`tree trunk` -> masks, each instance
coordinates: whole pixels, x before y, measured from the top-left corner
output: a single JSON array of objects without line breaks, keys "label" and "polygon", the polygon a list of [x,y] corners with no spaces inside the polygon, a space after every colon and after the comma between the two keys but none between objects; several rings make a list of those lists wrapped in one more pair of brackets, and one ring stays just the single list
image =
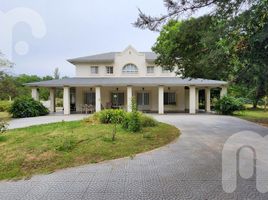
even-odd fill
[{"label": "tree trunk", "polygon": [[253,109],[257,109],[257,103],[255,102],[253,102]]},{"label": "tree trunk", "polygon": [[267,101],[268,97],[266,96],[265,95],[264,102],[264,109],[265,113],[267,110]]},{"label": "tree trunk", "polygon": [[257,109],[258,101],[256,98],[254,101],[253,99],[253,109]]}]

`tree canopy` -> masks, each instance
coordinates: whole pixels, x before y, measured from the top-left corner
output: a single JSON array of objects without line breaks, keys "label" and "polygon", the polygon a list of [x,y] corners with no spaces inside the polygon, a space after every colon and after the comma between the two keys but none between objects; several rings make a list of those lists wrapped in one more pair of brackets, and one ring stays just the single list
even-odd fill
[{"label": "tree canopy", "polygon": [[[238,84],[244,95],[246,90],[247,96],[253,100],[255,106],[261,98],[268,94],[268,0],[176,0],[163,0],[167,9],[167,14],[164,14],[159,17],[153,17],[140,12],[139,18],[134,25],[140,28],[147,28],[151,30],[161,30],[158,38],[152,49],[158,54],[156,64],[170,70],[176,70],[177,73],[185,77],[199,78],[220,79],[226,80],[234,84]],[[186,20],[178,20],[182,15],[194,13],[210,6],[210,12],[198,18],[190,18]]]}]

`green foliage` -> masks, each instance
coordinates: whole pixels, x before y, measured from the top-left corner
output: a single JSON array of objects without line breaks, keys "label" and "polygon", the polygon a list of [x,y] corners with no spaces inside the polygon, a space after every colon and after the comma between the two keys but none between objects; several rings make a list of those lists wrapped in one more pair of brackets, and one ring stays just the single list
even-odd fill
[{"label": "green foliage", "polygon": [[[0,99],[5,100],[9,100],[10,98],[12,99],[18,96],[25,96],[30,97],[31,95],[31,89],[28,87],[24,85],[24,84],[32,82],[36,82],[50,80],[54,79],[51,76],[39,77],[35,75],[30,75],[22,74],[18,76],[12,76],[3,72],[0,72],[0,91],[1,91],[0,95]],[[39,91],[40,95],[40,99],[44,100],[48,100],[49,94],[49,90],[46,88],[40,88]]]},{"label": "green foliage", "polygon": [[139,112],[135,111],[133,113],[132,111],[129,115],[127,125],[127,130],[131,132],[139,132],[141,129],[141,121]]},{"label": "green foliage", "polygon": [[0,112],[8,112],[10,110],[12,103],[13,102],[7,101],[0,101]]},{"label": "green foliage", "polygon": [[[182,21],[177,21],[171,20],[168,24],[164,26],[152,50],[159,55],[156,61],[157,64],[171,71],[175,71],[185,77],[215,79],[219,80],[228,78],[228,73],[231,67],[230,60],[231,59],[230,50],[227,48],[228,42],[222,39],[223,33],[223,29],[225,26],[224,22],[217,21],[213,18],[209,16],[205,16],[198,18],[193,18]],[[217,26],[213,26],[212,24],[217,24]]]},{"label": "green foliage", "polygon": [[153,118],[147,115],[142,114],[141,117],[141,126],[144,127],[153,127],[157,125],[157,121]]},{"label": "green foliage", "polygon": [[[189,11],[186,1],[184,5],[181,1],[171,1],[167,5],[172,2],[173,4],[169,5],[172,12],[172,17],[168,15],[166,19],[167,23],[162,29],[153,49],[159,55],[156,61],[158,65],[170,70],[176,70],[178,74],[182,74],[185,77],[227,80],[237,86],[240,90],[233,90],[234,96],[247,98],[251,100],[255,108],[264,96],[268,95],[268,24],[268,0],[258,0],[250,1],[244,0],[234,1],[226,0],[219,0],[209,2],[218,9],[212,14],[180,21],[173,20],[176,15],[176,11],[182,13]],[[190,7],[199,10],[210,1],[199,0],[194,2]],[[148,25],[153,21],[157,21],[157,18],[147,18],[143,16]],[[242,11],[234,13],[237,9],[241,9],[245,3],[248,3]],[[173,67],[178,67],[178,71]]]},{"label": "green foliage", "polygon": [[76,144],[74,140],[67,138],[65,138],[65,139],[58,143],[55,149],[58,151],[68,152],[75,148],[75,146]]},{"label": "green foliage", "polygon": [[224,96],[224,97],[218,100],[215,105],[215,108],[218,113],[225,115],[232,115],[235,111],[239,111],[244,109],[243,103],[240,99],[229,96]]},{"label": "green foliage", "polygon": [[49,113],[48,109],[41,103],[39,101],[35,101],[34,99],[26,97],[21,97],[23,98],[19,98],[15,99],[15,100],[11,107],[10,112],[14,118],[19,118],[32,117],[41,116],[45,115]]},{"label": "green foliage", "polygon": [[108,110],[103,110],[100,112],[94,114],[94,115],[84,121],[91,123],[92,124],[104,123],[102,124],[112,124],[116,125],[120,124],[122,128],[131,132],[137,132],[141,131],[142,127],[153,127],[157,125],[157,121],[155,120],[151,117],[147,115],[145,115],[137,111],[133,111],[128,113],[127,112],[123,110],[118,109],[120,110],[106,109]]},{"label": "green foliage", "polygon": [[121,123],[125,117],[126,113],[124,110],[120,109],[105,109],[98,113],[99,118],[101,123],[107,124],[110,123]]}]

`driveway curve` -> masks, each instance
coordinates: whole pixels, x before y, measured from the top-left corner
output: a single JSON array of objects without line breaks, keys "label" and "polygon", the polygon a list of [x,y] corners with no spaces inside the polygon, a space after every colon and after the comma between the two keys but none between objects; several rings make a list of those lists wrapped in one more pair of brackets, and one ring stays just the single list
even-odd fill
[{"label": "driveway curve", "polygon": [[13,182],[0,182],[0,199],[6,200],[9,199],[76,199],[143,199],[203,199],[268,199],[268,193],[259,193],[257,190],[254,176],[246,180],[238,178],[236,191],[232,193],[225,193],[222,188],[221,181],[221,152],[225,141],[232,135],[240,131],[249,130],[256,132],[263,136],[268,134],[268,128],[263,127],[237,118],[227,116],[207,115],[194,115],[173,114],[164,116],[154,115],[154,117],[160,121],[174,125],[180,129],[182,133],[179,139],[175,142],[166,146],[153,151],[138,155],[132,159],[126,158],[73,168],[58,171],[48,175],[41,175],[35,176],[28,180]]}]

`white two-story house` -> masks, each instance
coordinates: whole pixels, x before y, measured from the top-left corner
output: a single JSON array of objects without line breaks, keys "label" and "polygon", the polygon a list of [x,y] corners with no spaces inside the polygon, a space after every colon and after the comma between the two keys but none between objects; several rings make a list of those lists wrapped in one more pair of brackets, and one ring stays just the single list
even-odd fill
[{"label": "white two-story house", "polygon": [[94,107],[96,112],[108,108],[121,108],[131,112],[131,100],[135,99],[139,110],[146,112],[156,112],[160,114],[167,112],[187,112],[194,114],[198,109],[198,100],[199,96],[198,90],[205,89],[206,112],[210,112],[210,90],[213,88],[221,88],[221,97],[227,93],[227,82],[214,80],[182,78],[178,77],[174,72],[163,70],[161,66],[156,66],[154,62],[157,56],[152,52],[139,52],[131,46],[120,52],[112,52],[89,56],[76,58],[67,61],[71,63],[76,67],[76,76],[72,78],[31,83],[27,84],[32,88],[32,96],[35,100],[39,98],[38,91],[38,87],[43,87],[50,88],[50,111],[55,113],[55,88],[63,88],[63,100],[64,114],[69,114],[72,112],[81,112],[84,106],[87,105]]}]

